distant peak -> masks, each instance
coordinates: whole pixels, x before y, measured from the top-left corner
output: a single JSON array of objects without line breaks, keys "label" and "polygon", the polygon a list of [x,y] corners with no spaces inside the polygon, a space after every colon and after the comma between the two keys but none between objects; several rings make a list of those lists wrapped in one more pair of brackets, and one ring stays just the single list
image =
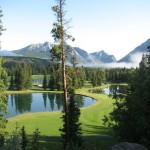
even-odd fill
[{"label": "distant peak", "polygon": [[99,52],[106,53],[104,52],[106,51],[102,50]]},{"label": "distant peak", "polygon": [[149,40],[148,38],[146,42],[149,43],[150,43],[150,37]]},{"label": "distant peak", "polygon": [[47,41],[42,44],[44,45],[50,45],[51,43]]}]

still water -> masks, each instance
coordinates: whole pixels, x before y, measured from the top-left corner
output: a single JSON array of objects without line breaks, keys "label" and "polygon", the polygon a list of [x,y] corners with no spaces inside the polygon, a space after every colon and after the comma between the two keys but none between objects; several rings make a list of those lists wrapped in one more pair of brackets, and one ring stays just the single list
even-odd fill
[{"label": "still water", "polygon": [[120,93],[125,93],[128,88],[128,86],[126,85],[112,85],[108,87],[103,89],[102,91],[106,94],[108,95],[112,95]]},{"label": "still water", "polygon": [[[59,111],[63,110],[63,95],[61,94],[43,93],[31,93],[27,94],[8,94],[8,110],[9,114],[5,115],[6,118],[14,117],[15,116],[26,113],[33,112],[42,112]],[[86,107],[91,105],[97,102],[92,98],[80,95],[76,95],[75,97],[76,103],[78,107]]]}]

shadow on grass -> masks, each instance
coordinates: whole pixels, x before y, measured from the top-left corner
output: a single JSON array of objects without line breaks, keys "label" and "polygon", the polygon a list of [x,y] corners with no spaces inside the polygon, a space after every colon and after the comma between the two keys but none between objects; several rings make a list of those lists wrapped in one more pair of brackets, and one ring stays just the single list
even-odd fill
[{"label": "shadow on grass", "polygon": [[[84,131],[83,129],[84,136],[82,136],[83,144],[83,150],[93,150],[91,149],[98,150],[105,150],[109,147],[117,143],[117,142],[111,135],[111,131],[110,129],[103,126],[91,125],[84,125],[85,127]],[[44,146],[46,150],[52,149],[55,150],[61,150],[62,148],[62,144],[64,140],[60,137],[53,137],[45,136],[41,136],[41,144],[43,148]]]},{"label": "shadow on grass", "polygon": [[[82,137],[83,141],[82,144],[83,150],[90,150],[94,149],[95,150],[105,150],[109,147],[117,143],[115,139],[111,138],[110,139],[107,135],[107,139],[105,136],[84,136]],[[54,137],[40,136],[40,141],[41,141],[40,143],[41,147],[45,149],[46,150],[52,149],[53,150],[62,150],[63,139],[60,137]]]},{"label": "shadow on grass", "polygon": [[92,135],[97,136],[104,136],[102,137],[107,136],[108,137],[109,135],[109,138],[112,134],[111,129],[103,126],[91,125],[85,125],[84,124],[85,128],[83,131],[85,135],[87,135],[92,136],[90,135],[94,136]]}]

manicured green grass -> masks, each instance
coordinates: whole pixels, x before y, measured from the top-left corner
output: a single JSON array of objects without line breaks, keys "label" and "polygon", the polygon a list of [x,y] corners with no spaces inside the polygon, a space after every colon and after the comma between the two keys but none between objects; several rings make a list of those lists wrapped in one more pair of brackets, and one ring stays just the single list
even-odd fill
[{"label": "manicured green grass", "polygon": [[[80,94],[88,96],[93,98],[97,100],[97,102],[91,106],[84,108],[81,109],[81,112],[80,121],[82,124],[83,136],[89,137],[91,136],[93,137],[102,136],[106,137],[111,135],[111,133],[110,129],[104,126],[102,120],[104,115],[108,115],[109,113],[113,108],[113,102],[112,98],[105,94],[92,93],[88,90],[93,89],[91,85],[87,83],[84,88],[76,90],[76,94]],[[47,112],[31,113],[18,116],[13,118],[9,118],[8,121],[7,130],[10,134],[15,128],[15,123],[19,121],[19,126],[21,127],[24,125],[28,135],[32,134],[35,130],[37,127],[41,133],[40,135],[46,137],[60,137],[60,135],[59,128],[62,127],[62,123],[60,117],[61,119],[62,114],[59,110],[55,112]],[[99,140],[100,143],[100,141],[105,144],[105,148],[107,144],[111,146],[111,143],[115,143],[113,139],[104,139],[106,138]],[[109,86],[109,84],[98,87],[95,88],[103,88]],[[25,91],[28,92],[32,92],[37,90],[28,90],[30,91]],[[42,92],[42,91],[43,90],[39,91]]]},{"label": "manicured green grass", "polygon": [[[106,115],[111,111],[113,107],[112,103],[112,99],[108,96],[104,94],[90,93],[89,94],[89,89],[91,89],[93,88],[89,86],[91,85],[86,85],[86,87],[81,89],[76,90],[76,93],[79,94],[86,95],[90,97],[92,97],[98,101],[93,105],[85,108],[83,108],[81,109],[81,113],[80,122],[82,123],[83,135],[87,136],[88,135],[109,135],[109,129],[103,126],[103,124],[102,119],[104,115]],[[19,122],[20,126],[24,125],[26,128],[28,134],[30,134],[36,129],[34,128],[39,128],[41,135],[46,136],[60,136],[58,129],[62,126],[60,116],[61,118],[62,113],[58,111],[59,112],[51,112],[31,113],[22,115],[12,118],[8,119],[8,126],[7,130],[10,132],[12,132],[14,128],[15,124],[15,122]],[[32,92],[32,90],[28,91],[25,92]],[[105,86],[101,87],[102,88]]]},{"label": "manicured green grass", "polygon": [[45,77],[42,75],[32,75],[32,79],[43,79]]}]

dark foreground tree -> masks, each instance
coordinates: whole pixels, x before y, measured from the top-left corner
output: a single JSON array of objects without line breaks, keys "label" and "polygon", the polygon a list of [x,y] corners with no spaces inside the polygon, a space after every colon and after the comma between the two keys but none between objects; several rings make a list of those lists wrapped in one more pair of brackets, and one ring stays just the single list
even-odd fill
[{"label": "dark foreground tree", "polygon": [[[135,75],[134,75],[132,80],[130,81],[129,88],[125,94],[121,94],[114,97],[116,100],[114,104],[115,105],[114,110],[110,113],[110,117],[109,118],[105,118],[105,121],[111,121],[111,125],[117,138],[122,141],[126,141],[139,143],[144,145],[150,149],[150,55],[146,55],[145,57],[144,54],[142,60],[140,63],[139,67],[136,71]],[[116,122],[113,125],[112,122]]]},{"label": "dark foreground tree", "polygon": [[64,123],[63,126],[64,127],[60,129],[62,138],[65,138],[64,149],[73,150],[75,149],[73,148],[81,148],[82,144],[82,140],[81,136],[82,134],[81,123],[79,121],[80,113],[80,109],[79,109],[76,101],[75,100],[75,92],[76,82],[76,78],[77,78],[75,69],[76,63],[74,60],[73,65],[70,69],[72,74],[72,78],[69,80],[71,80],[69,85],[68,86],[69,100],[68,107],[68,111],[69,127],[69,141],[70,142],[66,143],[66,137],[67,137],[66,132],[66,128],[65,115],[67,114],[64,114],[62,118]]},{"label": "dark foreground tree", "polygon": [[66,130],[65,114],[66,115],[65,113],[62,117],[62,119],[64,123],[62,128],[60,129],[62,138],[65,140],[64,145],[63,143],[63,148],[68,150],[72,150],[76,147],[77,148],[81,148],[82,144],[82,140],[81,136],[82,134],[81,123],[79,121],[80,113],[80,109],[79,109],[75,100],[75,93],[74,89],[70,89],[69,92],[70,93],[69,96],[68,114],[69,122],[69,141],[67,144],[66,137],[67,139]]},{"label": "dark foreground tree", "polygon": [[26,130],[25,132],[25,128],[24,125],[21,129],[21,134],[20,132],[21,136],[21,143],[20,141],[21,149],[24,150],[28,150],[28,146],[27,148],[29,141],[27,137]]}]

